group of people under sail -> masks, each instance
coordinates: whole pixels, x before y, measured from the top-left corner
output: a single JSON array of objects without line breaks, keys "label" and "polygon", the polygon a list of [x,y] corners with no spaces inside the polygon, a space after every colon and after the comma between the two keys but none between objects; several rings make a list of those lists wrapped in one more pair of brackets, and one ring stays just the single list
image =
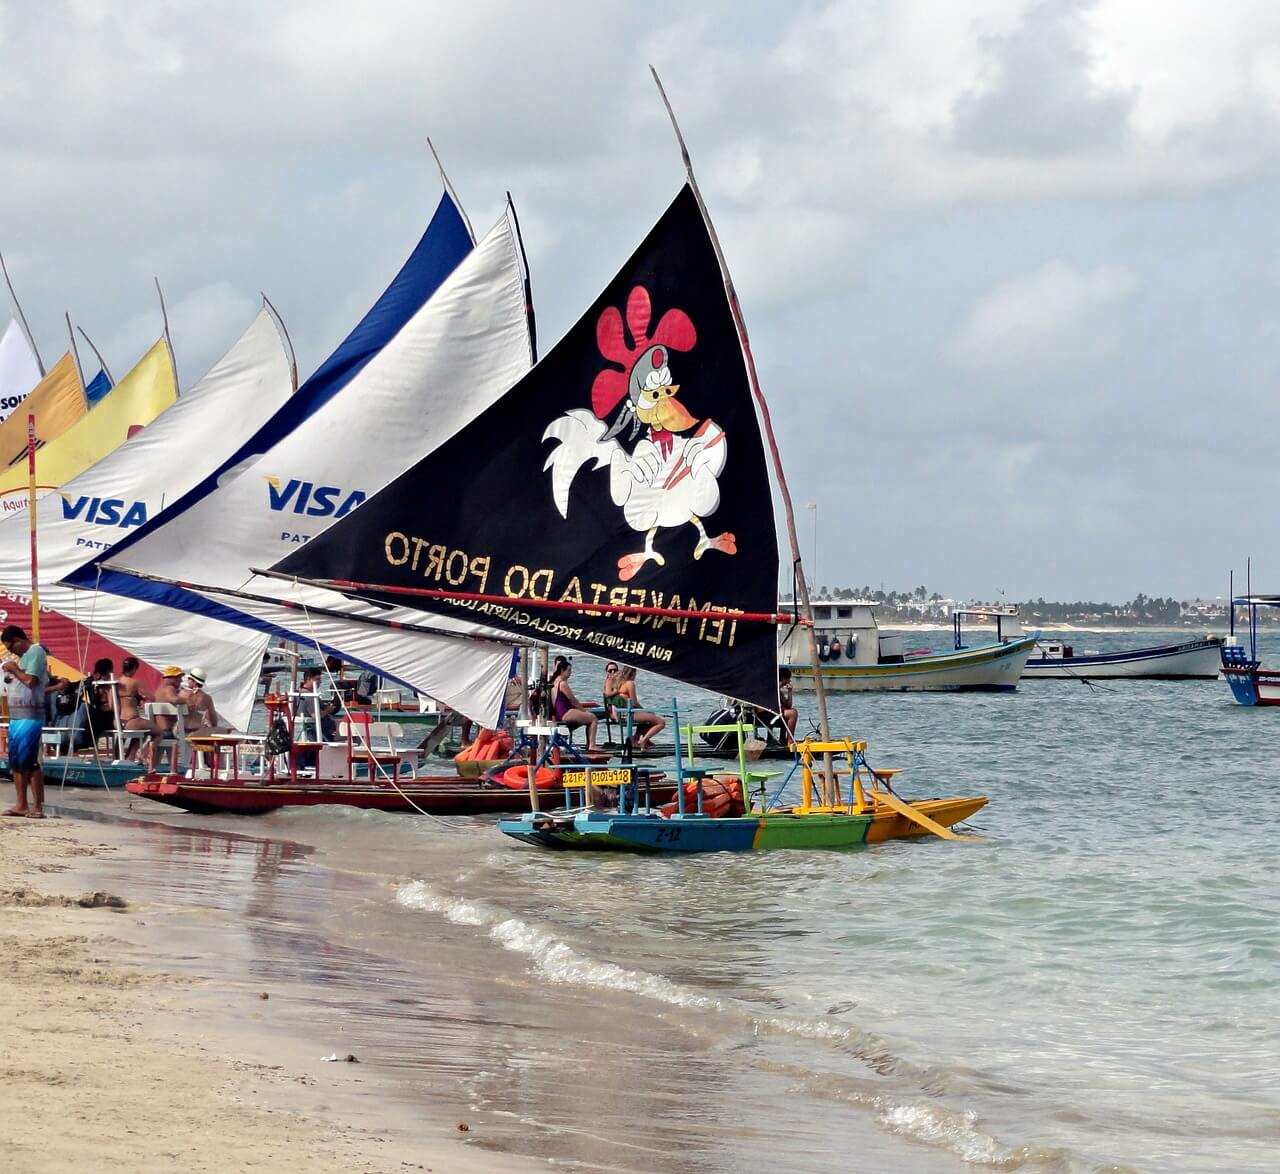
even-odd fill
[{"label": "group of people under sail", "polygon": [[[45,722],[51,727],[70,731],[68,739],[72,751],[87,748],[119,731],[133,732],[123,753],[126,760],[135,761],[142,755],[144,743],[149,750],[162,738],[176,730],[179,715],[146,712],[149,701],[181,709],[184,736],[193,736],[230,730],[218,713],[214,700],[205,688],[206,672],[197,665],[186,671],[174,664],[164,668],[159,686],[153,691],[139,678],[139,660],[131,655],[122,660],[118,677],[111,658],[98,658],[89,677],[79,681],[64,677],[49,677],[45,692]],[[135,736],[146,731],[147,737]]]},{"label": "group of people under sail", "polygon": [[[621,668],[611,660],[606,666],[603,687],[603,706],[612,720],[624,721],[628,710],[635,729],[640,731],[634,742],[634,749],[645,750],[654,737],[666,727],[666,721],[659,715],[641,708],[635,682],[636,670],[630,666]],[[552,717],[573,729],[581,726],[586,732],[586,750],[597,750],[597,734],[599,719],[591,702],[582,702],[574,692],[570,683],[573,667],[571,659],[562,655],[556,657],[548,682]]]}]

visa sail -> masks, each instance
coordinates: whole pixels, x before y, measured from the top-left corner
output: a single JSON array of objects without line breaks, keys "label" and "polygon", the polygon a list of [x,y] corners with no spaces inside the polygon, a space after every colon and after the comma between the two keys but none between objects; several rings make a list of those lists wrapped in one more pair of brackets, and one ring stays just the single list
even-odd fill
[{"label": "visa sail", "polygon": [[775,630],[747,617],[775,614],[778,562],[769,477],[742,354],[714,249],[692,191],[686,186],[594,305],[522,381],[356,510],[274,565],[273,574],[332,585],[357,598],[435,613],[606,657],[772,709],[777,705]]},{"label": "visa sail", "polygon": [[[207,494],[192,496],[110,554],[100,581],[105,589],[187,610],[233,610],[254,629],[309,644],[377,671],[483,721],[495,720],[510,672],[509,644],[470,638],[473,626],[465,623],[465,641],[414,628],[391,610],[351,602],[332,592],[310,592],[303,600],[275,601],[284,591],[279,583],[253,584],[257,597],[243,590],[254,566],[266,565],[325,529],[500,395],[528,369],[532,358],[519,245],[509,216],[502,219],[378,353],[309,416],[221,474]],[[189,541],[193,531],[203,535],[200,544]]]},{"label": "visa sail", "polygon": [[[167,499],[192,485],[288,399],[293,389],[290,358],[272,315],[264,308],[211,371],[151,423],[55,492],[40,497],[36,509],[41,599],[40,638],[50,653],[82,671],[100,656],[110,656],[118,666],[124,649],[152,665],[200,663],[208,673],[207,685],[223,714],[240,726],[248,722],[266,638],[215,618],[177,614],[144,602],[74,589],[56,582],[160,512]],[[26,512],[0,521],[0,605],[6,620],[30,630],[30,531]]]}]

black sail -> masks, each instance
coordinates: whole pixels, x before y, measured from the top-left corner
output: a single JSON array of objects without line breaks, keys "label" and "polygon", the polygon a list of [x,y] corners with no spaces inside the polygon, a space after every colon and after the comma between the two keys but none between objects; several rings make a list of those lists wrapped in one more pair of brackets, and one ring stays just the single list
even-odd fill
[{"label": "black sail", "polygon": [[[272,568],[293,577],[364,584],[347,592],[438,613],[607,658],[772,709],[777,705],[775,628],[745,617],[775,612],[779,563],[769,476],[740,346],[711,241],[692,192],[687,185],[598,300],[533,370],[487,411],[353,512]],[[699,616],[600,613],[595,604],[707,613]],[[376,587],[428,589],[490,599],[428,598],[385,593]]]}]

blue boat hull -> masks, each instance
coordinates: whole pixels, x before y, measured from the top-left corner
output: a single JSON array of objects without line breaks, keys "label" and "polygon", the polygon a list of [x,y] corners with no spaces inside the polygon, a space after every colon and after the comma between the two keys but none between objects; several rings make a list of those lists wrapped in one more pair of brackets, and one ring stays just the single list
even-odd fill
[{"label": "blue boat hull", "polygon": [[[97,762],[80,758],[46,757],[41,763],[46,786],[64,785],[103,788],[123,788],[124,784],[145,774],[143,764],[105,761]],[[11,777],[7,756],[0,756],[0,775]]]}]

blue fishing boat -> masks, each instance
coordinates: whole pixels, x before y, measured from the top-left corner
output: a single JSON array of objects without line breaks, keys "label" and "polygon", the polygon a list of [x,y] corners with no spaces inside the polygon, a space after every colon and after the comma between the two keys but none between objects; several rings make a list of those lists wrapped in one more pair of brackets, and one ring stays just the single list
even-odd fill
[{"label": "blue fishing boat", "polygon": [[[1257,632],[1258,608],[1263,607],[1280,607],[1280,595],[1268,594],[1248,594],[1231,600],[1231,637],[1221,648],[1222,674],[1229,685],[1236,702],[1245,706],[1280,706],[1280,669],[1264,669],[1258,655]],[[1235,620],[1237,607],[1245,607],[1248,613],[1249,638],[1247,647],[1235,638]]]},{"label": "blue fishing boat", "polygon": [[[63,785],[112,789],[123,788],[125,784],[141,776],[145,769],[141,763],[128,761],[116,761],[88,756],[72,756],[59,755],[44,758],[41,764],[46,787]],[[11,777],[7,754],[0,757],[0,775]]]}]

